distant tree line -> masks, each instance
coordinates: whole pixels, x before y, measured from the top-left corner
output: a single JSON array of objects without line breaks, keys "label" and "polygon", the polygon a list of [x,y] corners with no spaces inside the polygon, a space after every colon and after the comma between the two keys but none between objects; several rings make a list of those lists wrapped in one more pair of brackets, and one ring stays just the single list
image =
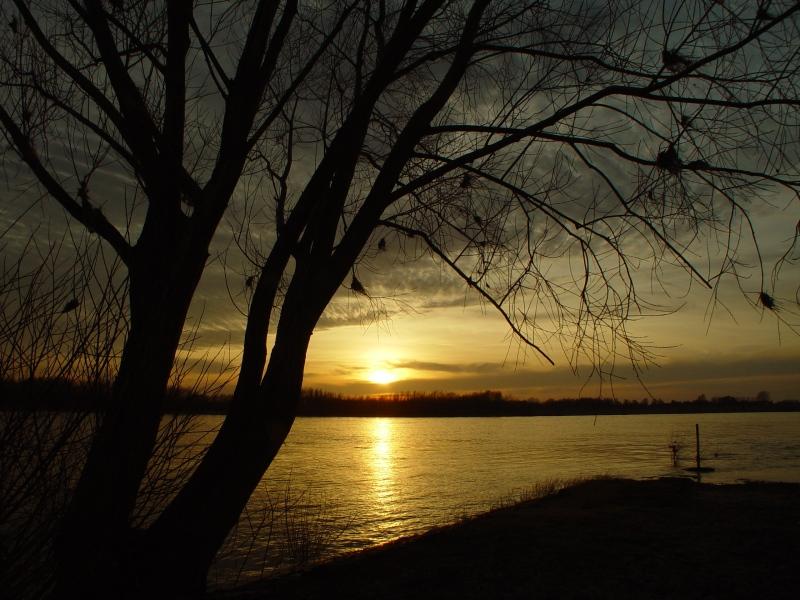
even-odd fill
[{"label": "distant tree line", "polygon": [[[317,389],[304,389],[297,412],[302,416],[442,417],[469,416],[548,416],[571,415],[656,414],[800,411],[800,400],[772,401],[768,392],[762,390],[754,397],[725,396],[708,398],[702,394],[692,401],[668,401],[646,398],[638,400],[584,397],[540,400],[533,398],[522,400],[506,397],[499,391],[490,390],[467,393],[435,392],[406,392],[367,396],[348,396]],[[33,409],[102,411],[108,402],[110,390],[108,386],[78,384],[60,379],[35,379],[23,382],[0,381],[0,410]],[[167,401],[168,413],[225,414],[231,398],[225,396],[209,396],[178,389],[170,392]]]},{"label": "distant tree line", "polygon": [[305,416],[399,416],[411,417],[424,416],[434,417],[457,416],[533,416],[692,413],[792,411],[800,411],[800,400],[786,400],[773,403],[766,392],[761,392],[754,398],[737,398],[732,396],[714,397],[709,400],[703,395],[692,401],[666,401],[659,399],[626,400],[610,398],[593,398],[589,397],[540,400],[536,399],[519,400],[506,397],[499,391],[485,391],[462,394],[435,392],[426,393],[420,392],[401,393],[376,396],[349,397],[320,390],[304,390],[298,414]]},{"label": "distant tree line", "polygon": [[[111,383],[106,381],[83,382],[57,378],[32,378],[19,381],[0,379],[0,410],[41,410],[103,412],[108,408],[111,401]],[[215,413],[219,407],[227,406],[229,399],[225,397],[217,397],[194,393],[181,389],[172,389],[167,392],[168,402],[172,408],[172,413]]]}]

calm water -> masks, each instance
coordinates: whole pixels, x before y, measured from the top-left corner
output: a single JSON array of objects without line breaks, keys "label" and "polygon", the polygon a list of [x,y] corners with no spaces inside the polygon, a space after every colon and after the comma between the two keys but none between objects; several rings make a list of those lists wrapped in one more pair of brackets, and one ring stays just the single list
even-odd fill
[{"label": "calm water", "polygon": [[[711,483],[731,483],[746,480],[800,481],[800,413],[486,418],[300,418],[251,503],[248,525],[258,518],[260,507],[289,505],[295,516],[281,518],[307,538],[319,537],[319,551],[328,555],[381,543],[487,509],[495,501],[547,480],[610,475],[637,478],[684,475],[683,467],[694,465],[694,424],[700,424],[703,465],[716,469],[702,478]],[[260,570],[251,564],[255,550],[241,542],[232,542],[225,565],[249,549],[250,562],[243,566],[242,578],[256,576]],[[275,546],[283,526],[260,529],[256,546]],[[673,466],[669,444],[680,444],[678,468]]]}]

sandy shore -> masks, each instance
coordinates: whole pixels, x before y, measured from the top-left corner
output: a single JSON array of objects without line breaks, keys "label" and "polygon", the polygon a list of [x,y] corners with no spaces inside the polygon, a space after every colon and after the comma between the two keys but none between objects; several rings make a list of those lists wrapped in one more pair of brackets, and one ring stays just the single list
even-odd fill
[{"label": "sandy shore", "polygon": [[260,582],[217,597],[234,598],[318,599],[337,597],[355,599],[632,598],[800,598],[800,484],[751,484],[719,486],[700,484],[684,479],[663,479],[654,481],[594,480],[577,484],[554,495],[490,512],[468,520],[319,565],[302,572]]}]

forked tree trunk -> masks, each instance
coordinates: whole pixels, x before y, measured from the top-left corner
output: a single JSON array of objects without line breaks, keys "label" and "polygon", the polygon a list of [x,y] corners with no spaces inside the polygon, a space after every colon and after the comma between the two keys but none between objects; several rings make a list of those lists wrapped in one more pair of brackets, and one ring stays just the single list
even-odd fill
[{"label": "forked tree trunk", "polygon": [[147,533],[143,548],[142,565],[146,572],[148,593],[160,593],[171,598],[195,597],[205,590],[207,574],[215,556],[229,533],[238,520],[249,498],[280,449],[293,424],[302,384],[303,369],[310,336],[310,327],[306,333],[299,331],[295,335],[276,342],[268,369],[261,386],[248,392],[242,390],[234,399],[229,413],[215,440],[187,484]]}]

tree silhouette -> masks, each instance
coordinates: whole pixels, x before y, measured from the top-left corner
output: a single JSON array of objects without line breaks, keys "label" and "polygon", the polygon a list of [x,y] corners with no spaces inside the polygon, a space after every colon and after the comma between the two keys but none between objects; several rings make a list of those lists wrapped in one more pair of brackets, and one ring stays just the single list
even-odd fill
[{"label": "tree silhouette", "polygon": [[[208,3],[77,0],[31,2],[16,0],[2,4],[0,122],[9,147],[4,163],[16,187],[27,172],[48,198],[115,252],[127,270],[129,327],[114,376],[112,396],[56,540],[56,596],[159,595],[182,596],[204,589],[207,567],[293,425],[310,337],[325,308],[342,285],[368,296],[354,268],[373,251],[429,252],[498,311],[523,343],[552,363],[543,343],[560,340],[570,361],[592,356],[601,371],[623,356],[638,366],[649,356],[626,331],[626,321],[642,309],[634,283],[638,265],[677,265],[709,289],[743,269],[737,254],[753,230],[750,215],[772,198],[797,202],[797,147],[790,134],[797,125],[797,3],[793,1],[723,2],[448,0]],[[251,265],[243,284],[248,296],[246,332],[233,400],[220,432],[188,481],[148,529],[134,532],[128,524],[159,430],[163,399],[191,304],[224,215],[238,202],[245,216],[236,241]],[[37,201],[29,190],[16,203]],[[765,282],[755,293],[773,297]]]}]

